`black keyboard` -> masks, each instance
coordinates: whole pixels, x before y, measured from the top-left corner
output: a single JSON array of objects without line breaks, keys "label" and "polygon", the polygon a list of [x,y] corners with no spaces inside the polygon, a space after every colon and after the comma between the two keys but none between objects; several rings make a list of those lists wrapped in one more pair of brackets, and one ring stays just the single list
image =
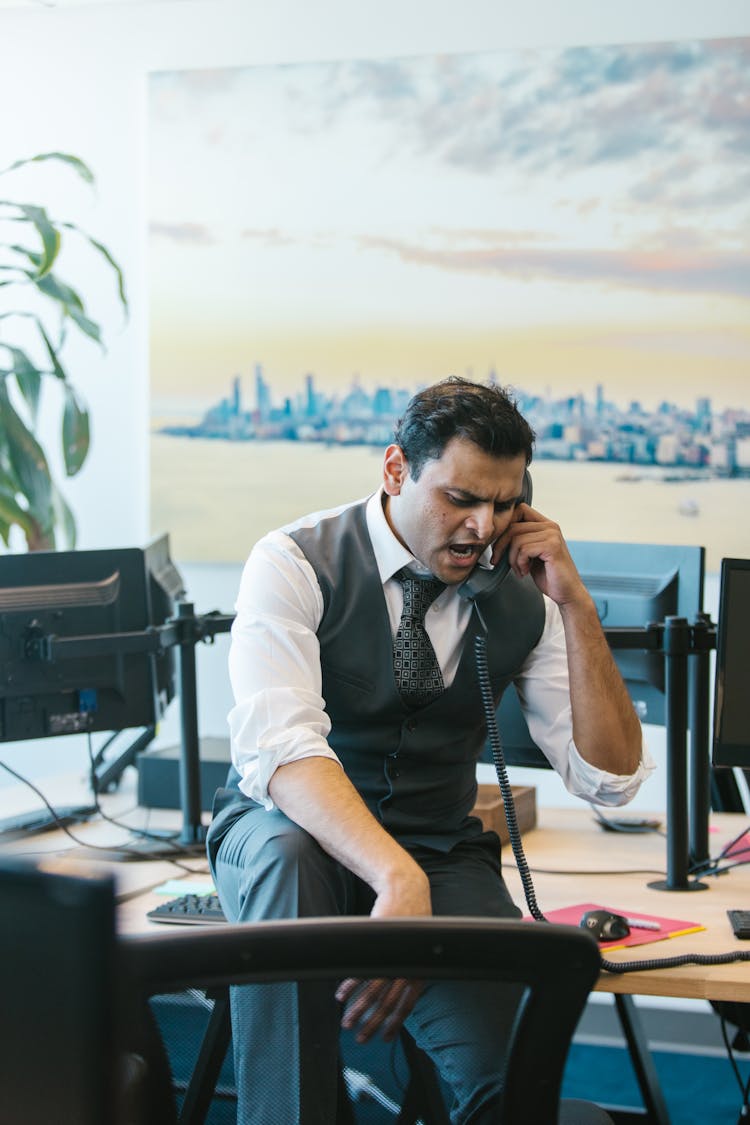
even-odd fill
[{"label": "black keyboard", "polygon": [[167,901],[148,912],[147,917],[153,921],[169,923],[190,924],[223,923],[227,920],[221,908],[217,893],[201,894],[189,893]]}]

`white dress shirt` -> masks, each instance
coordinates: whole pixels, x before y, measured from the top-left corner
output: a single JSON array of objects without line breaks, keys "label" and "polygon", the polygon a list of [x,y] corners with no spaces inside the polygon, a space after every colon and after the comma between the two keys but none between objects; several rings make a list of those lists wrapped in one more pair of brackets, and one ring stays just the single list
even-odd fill
[{"label": "white dress shirt", "polygon": [[[272,809],[273,803],[267,792],[269,781],[277,766],[316,755],[339,761],[327,741],[331,723],[325,708],[317,631],[323,612],[323,597],[312,566],[288,532],[317,522],[351,505],[316,513],[265,536],[253,549],[243,571],[232,630],[229,667],[235,705],[228,715],[233,762],[241,776],[241,792]],[[620,805],[630,800],[654,766],[644,746],[641,763],[634,775],[617,776],[587,764],[574,746],[565,641],[561,616],[555,603],[545,596],[546,619],[542,635],[515,682],[532,738],[543,750],[571,794],[602,805]],[[366,517],[394,637],[402,612],[403,588],[395,576],[405,565],[420,574],[426,571],[392,533],[383,510],[381,489],[367,502]],[[473,610],[470,602],[457,594],[456,587],[446,587],[429,609],[424,622],[441,668],[446,688],[453,682],[462,652],[463,636]]]}]

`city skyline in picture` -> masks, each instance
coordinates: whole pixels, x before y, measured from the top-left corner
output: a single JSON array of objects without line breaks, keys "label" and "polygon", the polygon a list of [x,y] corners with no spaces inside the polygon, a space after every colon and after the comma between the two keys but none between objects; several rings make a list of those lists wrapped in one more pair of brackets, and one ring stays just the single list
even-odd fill
[{"label": "city skyline in picture", "polygon": [[[334,473],[325,448],[385,444],[404,395],[451,374],[494,380],[512,388],[539,434],[537,458],[681,467],[720,478],[750,475],[750,39],[506,51],[153,73],[149,90],[149,133],[152,504],[157,528],[186,523],[219,465],[236,480],[238,493],[226,507],[207,501],[205,520],[217,526],[246,504],[240,483],[262,463],[265,494],[244,515],[248,534],[240,546],[229,533],[217,557],[241,557],[257,535],[301,511],[351,500],[379,482],[369,458]],[[670,511],[695,515],[689,533],[679,519],[672,534],[701,536],[709,504],[690,495],[671,504],[652,531],[638,500],[627,538],[666,536]],[[285,447],[297,446],[311,500],[301,501]],[[204,526],[191,558],[221,536]],[[728,521],[712,491],[714,518]],[[553,511],[568,499],[551,495]]]},{"label": "city skyline in picture", "polygon": [[750,360],[748,233],[750,229],[750,41],[732,40],[505,52],[153,74],[150,88],[152,392],[155,413],[210,404],[228,378],[262,364],[275,387],[290,393],[309,372],[330,392],[359,377],[365,385],[429,382],[449,374],[496,375],[529,393],[576,394],[606,382],[616,397],[653,406],[660,397],[688,404],[709,393],[717,406],[744,405]]}]

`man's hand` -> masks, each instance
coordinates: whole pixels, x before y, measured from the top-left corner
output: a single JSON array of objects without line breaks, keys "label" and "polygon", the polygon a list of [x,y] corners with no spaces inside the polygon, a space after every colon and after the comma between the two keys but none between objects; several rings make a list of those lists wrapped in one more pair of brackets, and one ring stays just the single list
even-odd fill
[{"label": "man's hand", "polygon": [[518,506],[517,515],[502,538],[507,545],[509,565],[519,577],[531,575],[538,588],[560,606],[582,599],[588,599],[588,594],[571,556],[559,525],[529,505],[523,503]]},{"label": "man's hand", "polygon": [[[370,915],[375,918],[389,918],[431,916],[432,911],[429,881],[421,867],[382,827],[371,814],[338,763],[314,756],[278,767],[269,784],[269,793],[278,807],[314,836],[326,851],[371,886],[376,896]],[[346,980],[338,987],[337,997],[348,1006],[341,1025],[350,1028],[360,1027],[356,1037],[364,1043],[381,1027],[386,1038],[393,1038],[419,996],[419,986],[407,981],[368,981]]]},{"label": "man's hand", "polygon": [[[392,1041],[416,1002],[423,987],[423,983],[402,979],[378,979],[366,981],[350,978],[341,982],[335,996],[346,1007],[340,1025],[346,1029],[356,1030],[357,1042],[366,1043],[380,1030],[385,1041]],[[420,868],[415,864],[410,870],[393,872],[383,880],[371,912],[371,917],[391,917],[430,916],[432,912],[429,882]]]},{"label": "man's hand", "polygon": [[411,981],[404,979],[378,979],[365,981],[349,978],[339,984],[336,993],[336,999],[346,1006],[340,1025],[346,1029],[356,1029],[356,1039],[360,1044],[369,1041],[378,1031],[382,1031],[382,1039],[388,1043],[394,1039],[404,1021],[414,1006],[423,986],[422,982]]},{"label": "man's hand", "polygon": [[627,776],[635,772],[641,759],[642,735],[639,722],[601,626],[596,607],[577,570],[559,526],[529,505],[521,503],[516,510],[516,517],[502,537],[508,544],[508,561],[518,576],[531,575],[539,590],[558,605],[565,633],[575,745],[582,757],[596,767],[613,774]]}]

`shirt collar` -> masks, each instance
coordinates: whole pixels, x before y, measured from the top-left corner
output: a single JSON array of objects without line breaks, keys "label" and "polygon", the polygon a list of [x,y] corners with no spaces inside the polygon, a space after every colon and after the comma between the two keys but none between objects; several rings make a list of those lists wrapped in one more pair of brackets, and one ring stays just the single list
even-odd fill
[{"label": "shirt collar", "polygon": [[425,569],[399,541],[391,529],[384,512],[384,491],[382,487],[370,497],[367,504],[366,515],[367,524],[381,581],[384,584],[403,568],[407,567],[417,572],[425,573]]}]

